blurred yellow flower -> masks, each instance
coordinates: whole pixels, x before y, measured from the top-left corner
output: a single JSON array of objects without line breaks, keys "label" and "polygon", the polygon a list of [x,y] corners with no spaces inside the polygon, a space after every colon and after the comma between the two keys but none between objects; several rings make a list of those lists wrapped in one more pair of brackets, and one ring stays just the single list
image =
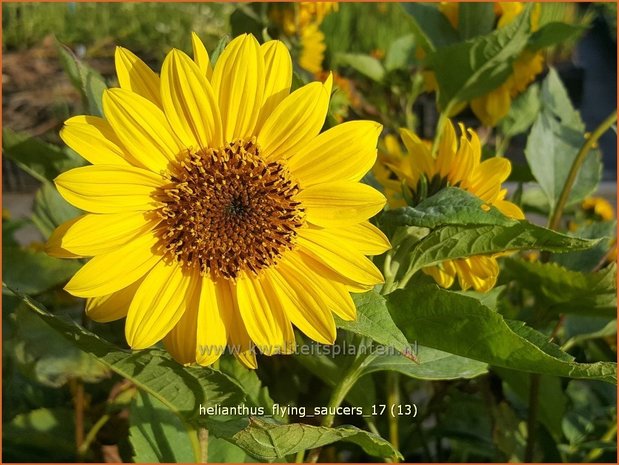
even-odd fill
[{"label": "blurred yellow flower", "polygon": [[319,25],[316,23],[312,23],[301,29],[300,37],[301,49],[299,59],[299,65],[304,69],[314,74],[316,74],[322,71],[322,65],[324,58],[324,53],[326,49],[324,33],[319,29]]},{"label": "blurred yellow flower", "polygon": [[593,196],[587,198],[582,202],[581,207],[587,213],[591,214],[596,217],[603,221],[610,221],[615,218],[615,214],[613,206],[611,205],[609,201],[602,197],[597,197]]},{"label": "blurred yellow flower", "polygon": [[[519,207],[505,199],[508,190],[501,188],[501,184],[506,180],[511,170],[511,164],[508,159],[496,157],[481,162],[481,146],[477,134],[472,130],[465,130],[464,126],[460,125],[461,134],[459,144],[453,126],[450,121],[445,127],[439,143],[436,157],[432,156],[431,145],[406,129],[401,129],[401,137],[408,153],[398,161],[392,155],[391,159],[384,157],[384,163],[396,176],[398,181],[404,182],[410,191],[413,205],[423,200],[422,195],[430,196],[449,186],[458,187],[475,195],[487,204],[495,207],[508,217],[523,219],[524,215]],[[433,277],[438,284],[446,288],[451,287],[457,276],[461,289],[471,288],[482,292],[489,291],[495,284],[500,270],[495,256],[483,255],[462,259],[446,261],[437,266],[428,267],[423,269],[425,273]],[[383,183],[386,177],[379,171],[379,177]],[[395,184],[387,184],[388,189],[395,189]]]},{"label": "blurred yellow flower", "polygon": [[54,181],[63,198],[88,213],[57,228],[46,246],[49,254],[63,258],[92,257],[64,287],[72,295],[87,298],[86,313],[95,321],[106,322],[126,317],[125,336],[132,349],[144,349],[162,340],[175,359],[182,363],[213,364],[227,346],[248,367],[256,367],[254,347],[266,354],[288,353],[295,347],[293,325],[317,342],[331,344],[337,336],[333,313],[346,320],[356,319],[356,309],[349,292],[364,292],[384,280],[380,272],[365,255],[377,255],[390,248],[387,238],[367,220],[382,209],[386,198],[376,190],[359,182],[375,161],[380,124],[369,121],[346,122],[320,134],[328,111],[332,80],[311,83],[291,93],[292,61],[286,46],[277,40],[260,45],[252,35],[241,35],[228,44],[213,69],[202,42],[194,35],[194,60],[175,48],[165,58],[160,77],[130,51],[117,48],[116,65],[120,88],[106,90],[103,97],[104,118],[81,115],[68,120],[60,133],[65,143],[93,164],[63,173]]},{"label": "blurred yellow flower", "polygon": [[324,33],[320,30],[320,26],[326,16],[332,12],[338,11],[340,5],[336,2],[300,2],[293,5],[273,5],[270,11],[271,21],[279,24],[284,34],[290,37],[294,36],[298,38],[300,47],[299,64],[302,68],[314,74],[321,72],[326,48]]}]

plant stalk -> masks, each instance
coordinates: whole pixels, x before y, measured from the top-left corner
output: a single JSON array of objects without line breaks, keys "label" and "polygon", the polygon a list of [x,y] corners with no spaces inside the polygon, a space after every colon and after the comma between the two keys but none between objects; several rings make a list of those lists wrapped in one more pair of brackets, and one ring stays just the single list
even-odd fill
[{"label": "plant stalk", "polygon": [[[389,413],[388,417],[389,421],[389,439],[395,450],[399,450],[399,415],[392,415],[392,409],[397,413],[397,406],[400,402],[399,381],[399,373],[391,371],[387,373],[387,387],[388,397],[387,401],[389,408]],[[399,460],[397,456],[393,456],[394,463],[397,463]]]},{"label": "plant stalk", "polygon": [[594,146],[600,138],[617,120],[617,112],[614,111],[596,128],[580,149],[571,166],[569,173],[551,217],[548,225],[549,229],[556,230],[559,226],[561,218],[569,197],[570,193],[579,171],[589,152]]},{"label": "plant stalk", "polygon": [[[367,357],[368,356],[362,356],[357,358],[347,372],[335,387],[332,393],[327,408],[329,413],[323,417],[321,421],[321,426],[327,427],[331,427],[335,419],[335,412],[330,413],[339,407],[344,400],[347,394],[357,381],[359,373]],[[308,455],[307,460],[308,463],[316,463],[323,447],[317,447],[319,448],[312,449]]]},{"label": "plant stalk", "polygon": [[198,437],[200,448],[200,463],[208,463],[208,443],[209,433],[207,429],[202,427],[198,429]]}]

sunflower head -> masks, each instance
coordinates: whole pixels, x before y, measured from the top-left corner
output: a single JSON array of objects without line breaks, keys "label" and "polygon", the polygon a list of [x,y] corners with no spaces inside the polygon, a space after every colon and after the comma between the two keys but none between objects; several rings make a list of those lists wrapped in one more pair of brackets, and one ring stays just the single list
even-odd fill
[{"label": "sunflower head", "polygon": [[[477,133],[461,125],[459,138],[452,124],[448,122],[440,139],[436,155],[432,155],[431,145],[407,129],[401,129],[401,136],[408,154],[400,158],[399,163],[387,162],[386,166],[399,182],[404,182],[408,191],[404,198],[408,198],[413,205],[447,187],[458,187],[478,197],[488,205],[492,205],[509,217],[520,219],[525,217],[519,207],[504,199],[508,191],[500,186],[507,178],[512,167],[508,159],[496,157],[481,161],[481,146]],[[464,259],[446,261],[437,266],[427,267],[422,271],[432,276],[442,287],[451,287],[457,277],[463,289],[473,288],[479,291],[487,291],[493,287],[498,276],[498,265],[494,256],[475,256]],[[394,187],[388,183],[387,188]]]},{"label": "sunflower head", "polygon": [[256,367],[254,348],[266,354],[287,353],[294,349],[293,325],[315,341],[332,344],[336,334],[333,313],[347,320],[355,319],[355,308],[349,292],[364,292],[383,280],[381,274],[366,256],[380,254],[390,247],[386,237],[367,220],[384,207],[385,199],[379,192],[359,182],[375,161],[377,139],[382,126],[369,120],[345,123],[321,133],[329,104],[333,77],[306,85],[291,93],[292,61],[284,44],[275,40],[260,45],[252,35],[241,35],[228,44],[213,68],[202,42],[194,35],[194,59],[175,49],[169,52],[158,75],[127,49],[117,49],[116,66],[120,88],[106,90],[103,99],[104,117],[80,116],[67,120],[60,134],[65,142],[92,164],[63,173],[54,181],[62,197],[87,213],[57,228],[47,244],[48,253],[64,258],[92,257],[64,288],[75,296],[87,298],[86,312],[92,319],[104,322],[126,317],[125,332],[129,345],[138,350],[162,341],[178,362],[212,364],[227,346],[245,365]]}]

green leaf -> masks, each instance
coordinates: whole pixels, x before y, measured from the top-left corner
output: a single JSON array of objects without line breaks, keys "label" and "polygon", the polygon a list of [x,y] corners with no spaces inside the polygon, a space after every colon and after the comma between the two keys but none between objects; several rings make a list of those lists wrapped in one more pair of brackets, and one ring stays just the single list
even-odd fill
[{"label": "green leaf", "polygon": [[96,357],[100,362],[119,375],[133,382],[136,386],[159,400],[172,411],[181,415],[190,421],[194,421],[200,416],[200,405],[205,407],[218,405],[227,406],[237,405],[245,399],[241,387],[223,373],[207,367],[184,367],[176,362],[164,351],[157,349],[137,351],[122,350],[76,324],[66,322],[51,314],[40,304],[26,295],[9,288],[12,292],[18,296],[46,323],[81,350]]},{"label": "green leaf", "polygon": [[348,53],[338,53],[335,58],[338,65],[349,66],[365,76],[376,82],[381,82],[383,79],[385,74],[385,70],[379,60],[368,55]]},{"label": "green leaf", "polygon": [[343,426],[332,428],[307,425],[298,423],[283,425],[267,422],[253,417],[249,419],[233,420],[224,423],[220,423],[212,420],[205,421],[211,432],[234,443],[243,449],[250,455],[260,460],[273,461],[282,461],[285,456],[304,450],[316,448],[342,440],[359,445],[367,454],[377,457],[386,457],[401,456],[387,440],[353,426]]},{"label": "green leaf", "polygon": [[51,181],[61,173],[69,169],[83,164],[83,160],[71,151],[65,151],[55,145],[49,144],[23,133],[17,133],[7,128],[3,128],[2,133],[2,144],[3,154],[8,158],[12,160],[22,169],[41,182]]},{"label": "green leaf", "polygon": [[136,463],[196,463],[200,460],[196,431],[192,429],[188,429],[177,416],[158,400],[144,392],[139,391],[131,406],[129,418],[129,439],[134,452],[133,458]]},{"label": "green leaf", "polygon": [[373,290],[362,294],[352,294],[357,308],[357,319],[354,321],[346,321],[342,320],[336,316],[336,323],[338,327],[362,336],[367,337],[380,344],[394,348],[403,353],[410,353],[411,349],[407,340],[400,330],[394,323],[385,304],[385,298]]},{"label": "green leaf", "polygon": [[504,271],[502,278],[519,282],[523,288],[537,296],[540,300],[539,305],[552,312],[561,313],[574,313],[589,316],[604,316],[610,318],[615,317],[617,309],[616,288],[616,266],[612,265],[598,272],[592,273],[584,273],[566,269],[555,263],[528,262],[523,260],[513,259],[505,259],[504,264]]},{"label": "green leaf", "polygon": [[226,375],[235,381],[238,385],[243,387],[246,398],[245,404],[256,407],[261,406],[269,409],[273,406],[273,401],[270,396],[267,387],[263,386],[255,370],[252,370],[245,367],[233,356],[224,354],[219,360],[219,370]]},{"label": "green leaf", "polygon": [[385,70],[389,72],[399,69],[406,69],[415,53],[416,42],[414,34],[407,34],[393,41],[386,53],[384,63]]},{"label": "green leaf", "polygon": [[586,26],[577,25],[560,22],[549,22],[531,35],[527,48],[532,51],[536,51],[548,47],[566,42],[577,38],[587,30]]},{"label": "green leaf", "polygon": [[[533,126],[527,141],[525,154],[533,175],[546,195],[551,206],[556,204],[578,152],[585,142],[585,127],[578,112],[573,108],[566,91],[555,70],[551,68],[542,85],[541,99],[542,109]],[[601,178],[602,167],[599,150],[593,149],[588,155],[578,173],[569,197],[568,204],[579,202],[596,190]]]},{"label": "green leaf", "polygon": [[506,117],[501,120],[499,126],[504,135],[510,138],[528,131],[535,121],[541,109],[540,98],[540,88],[538,84],[533,84],[526,89],[526,91],[521,94],[512,101],[509,112]]},{"label": "green leaf", "polygon": [[219,41],[217,45],[214,50],[210,56],[210,61],[213,68],[214,68],[219,57],[227,45],[231,41],[231,37],[228,35],[224,35]]},{"label": "green leaf", "polygon": [[411,16],[414,31],[421,45],[427,53],[454,43],[459,40],[458,34],[453,28],[446,17],[441,13],[435,5],[425,4],[413,2],[407,2],[402,4],[405,11]]},{"label": "green leaf", "polygon": [[457,103],[467,101],[491,91],[503,83],[512,72],[512,63],[524,49],[529,38],[531,5],[527,5],[525,11],[509,24],[487,35],[438,49],[428,56],[428,64],[434,70],[439,87],[439,103],[444,110]]},{"label": "green leaf", "polygon": [[3,279],[9,286],[29,295],[35,295],[65,283],[82,266],[78,261],[58,259],[48,256],[45,252],[19,246],[8,246],[3,248],[2,261],[3,271]]},{"label": "green leaf", "polygon": [[581,225],[575,230],[568,233],[573,236],[585,239],[601,239],[598,244],[588,250],[569,252],[564,254],[553,256],[552,260],[565,267],[572,270],[583,271],[592,271],[597,268],[605,257],[615,241],[617,228],[617,221],[607,221],[605,222],[594,222]]},{"label": "green leaf", "polygon": [[89,114],[98,116],[102,116],[103,112],[102,101],[103,91],[108,88],[104,79],[98,72],[78,59],[69,47],[57,41],[57,48],[60,60],[73,85],[81,94],[86,108]]},{"label": "green leaf", "polygon": [[36,193],[33,210],[32,221],[43,235],[44,238],[48,238],[56,227],[63,223],[76,217],[82,212],[67,202],[58,192],[52,183],[46,181]]},{"label": "green leaf", "polygon": [[402,246],[395,252],[394,259],[400,266],[397,270],[396,281],[405,280],[424,267],[438,264],[446,260],[469,257],[475,255],[490,254],[508,251],[536,249],[558,252],[583,249],[593,246],[597,242],[570,237],[529,223],[521,219],[510,226],[498,225],[460,225],[446,226],[431,232],[420,240],[411,245]]},{"label": "green leaf", "polygon": [[474,378],[487,372],[487,367],[485,363],[451,354],[424,346],[420,346],[416,355],[418,364],[401,355],[380,355],[372,359],[363,369],[362,375],[380,371],[395,371],[412,378],[426,380],[446,380],[468,378]]},{"label": "green leaf", "polygon": [[517,220],[506,217],[497,209],[488,205],[478,197],[464,190],[454,187],[449,187],[420,202],[416,207],[402,207],[387,211],[381,216],[381,222],[389,226],[413,226],[433,229],[444,225],[481,225],[485,224],[510,226],[517,224]]},{"label": "green leaf", "polygon": [[208,463],[236,463],[253,462],[248,457],[244,450],[225,440],[216,437],[211,434],[208,439]]},{"label": "green leaf", "polygon": [[11,353],[22,370],[41,384],[52,387],[60,387],[67,383],[71,378],[78,377],[88,383],[95,383],[110,376],[110,371],[93,357],[77,348],[60,335],[22,304],[15,312],[15,333],[10,348]]},{"label": "green leaf", "polygon": [[397,290],[387,296],[387,304],[394,320],[398,326],[410,340],[416,340],[422,345],[501,367],[528,372],[575,378],[595,379],[616,384],[616,363],[600,362],[587,364],[574,362],[570,355],[561,351],[557,346],[548,342],[545,336],[525,326],[524,322],[507,321],[498,313],[486,307],[476,299],[442,289],[434,285],[428,285],[402,290]]},{"label": "green leaf", "polygon": [[495,22],[494,3],[478,3],[464,2],[459,5],[458,12],[458,29],[461,39],[466,40],[479,36],[491,33]]}]

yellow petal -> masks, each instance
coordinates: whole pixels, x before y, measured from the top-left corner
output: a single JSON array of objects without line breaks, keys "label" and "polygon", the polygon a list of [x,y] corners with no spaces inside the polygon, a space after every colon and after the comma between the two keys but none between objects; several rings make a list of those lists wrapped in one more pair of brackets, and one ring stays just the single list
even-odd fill
[{"label": "yellow petal", "polygon": [[457,141],[454,127],[452,123],[448,120],[444,127],[444,129],[440,139],[436,160],[436,168],[441,177],[446,178],[449,174],[455,163],[459,163],[461,160],[456,160],[457,148]]},{"label": "yellow petal", "polygon": [[338,125],[319,135],[290,156],[288,160],[288,165],[303,187],[307,187],[319,183],[333,181],[348,181],[357,182],[369,171],[376,161],[376,149],[378,137],[382,129],[382,125],[371,121],[352,121]]},{"label": "yellow petal", "polygon": [[94,321],[101,323],[105,323],[117,320],[126,317],[131,302],[138,288],[143,279],[139,279],[125,288],[108,295],[98,297],[94,297],[87,299],[86,308],[85,310],[88,317]]},{"label": "yellow petal", "polygon": [[303,189],[296,197],[302,204],[306,212],[308,221],[313,224],[326,227],[334,227],[350,225],[364,221],[381,211],[387,201],[384,195],[367,184],[335,181],[335,182],[322,183]]},{"label": "yellow petal", "polygon": [[192,32],[192,44],[194,61],[200,70],[203,76],[210,80],[213,72],[208,53],[203,43],[199,37],[195,32]]},{"label": "yellow petal", "polygon": [[200,296],[199,291],[199,286],[195,284],[193,291],[189,290],[190,293],[187,297],[188,304],[180,319],[168,334],[164,337],[163,342],[166,348],[177,362],[186,365],[196,362],[197,346],[198,309]]},{"label": "yellow petal", "polygon": [[138,212],[125,212],[112,214],[88,214],[83,216],[69,228],[62,240],[62,246],[73,253],[85,256],[98,255],[111,252],[154,228],[160,220],[157,216]]},{"label": "yellow petal", "polygon": [[306,85],[287,96],[276,108],[267,119],[258,136],[258,143],[261,148],[263,157],[267,159],[287,159],[300,150],[317,136],[324,124],[328,108],[332,83],[331,74],[324,84],[317,82]]},{"label": "yellow petal", "polygon": [[94,213],[113,213],[131,211],[146,211],[154,209],[158,204],[152,197],[157,188],[163,186],[163,180],[160,176],[144,169],[128,166],[100,165],[91,165],[70,170],[57,177],[54,181],[59,192],[69,203],[83,210]]},{"label": "yellow petal", "polygon": [[202,278],[198,311],[197,342],[196,361],[201,365],[210,365],[216,361],[224,352],[226,348],[227,336],[227,331],[225,321],[225,313],[230,311],[233,307],[233,303],[229,292],[225,288],[227,284],[221,285],[207,276]]},{"label": "yellow petal", "polygon": [[116,47],[115,54],[115,63],[119,84],[121,88],[135,93],[149,100],[161,108],[160,89],[160,83],[159,76],[154,72],[138,57],[130,51],[122,47]]},{"label": "yellow petal", "polygon": [[462,187],[474,194],[486,202],[493,203],[497,198],[501,191],[501,183],[507,179],[511,171],[511,164],[508,159],[500,157],[493,157],[482,162],[472,174],[468,183]]},{"label": "yellow petal", "polygon": [[256,128],[256,132],[258,132],[268,117],[284,98],[289,95],[292,81],[292,62],[289,51],[281,41],[272,40],[263,44],[260,48],[265,64],[265,86],[262,106]]},{"label": "yellow petal", "polygon": [[150,101],[134,93],[121,89],[109,89],[104,92],[103,99],[103,109],[106,118],[123,144],[135,159],[154,172],[158,173],[168,167],[169,161],[174,160],[184,147],[175,136],[162,110]]},{"label": "yellow petal", "polygon": [[525,216],[523,212],[520,207],[513,203],[509,201],[503,200],[499,200],[491,204],[505,215],[511,218],[520,219],[525,219]]},{"label": "yellow petal", "polygon": [[[344,284],[326,279],[316,269],[311,266],[311,262],[307,261],[301,254],[289,253],[284,256],[284,261],[306,278],[305,284],[313,295],[323,302],[327,309],[332,311],[346,321],[353,321],[356,317],[356,308],[350,294]],[[283,271],[286,273],[286,267],[289,265],[284,265]]]},{"label": "yellow petal", "polygon": [[302,276],[292,267],[284,265],[277,268],[272,268],[264,272],[265,278],[270,281],[272,288],[286,315],[295,326],[310,338],[324,344],[332,344],[336,337],[336,329],[334,320],[331,312],[327,310],[322,300],[318,300],[307,288],[306,283],[307,277]]},{"label": "yellow petal", "polygon": [[240,361],[246,368],[251,369],[257,369],[257,362],[254,349],[237,353],[233,353],[239,362]]},{"label": "yellow petal", "polygon": [[145,275],[157,262],[161,260],[161,256],[153,254],[153,249],[160,240],[151,233],[147,233],[112,252],[94,257],[76,273],[65,287],[66,292],[78,297],[94,297],[108,295],[127,287]]},{"label": "yellow petal", "polygon": [[195,286],[197,280],[186,274],[176,262],[170,264],[161,259],[148,273],[139,287],[129,307],[125,328],[125,334],[128,344],[134,349],[143,349],[149,347],[158,342],[177,324],[190,303]]},{"label": "yellow petal", "polygon": [[446,261],[436,266],[432,266],[423,268],[422,271],[426,274],[433,277],[437,284],[444,288],[450,288],[453,284],[456,274],[456,269],[452,261]]},{"label": "yellow petal", "polygon": [[62,224],[54,230],[48,239],[45,245],[45,252],[49,255],[56,258],[81,258],[82,256],[73,253],[65,249],[62,245],[63,238],[70,227],[83,217],[77,217]]},{"label": "yellow petal", "polygon": [[454,261],[460,285],[464,291],[472,287],[479,292],[486,292],[493,288],[497,280],[499,272],[498,264],[495,258],[488,256],[476,256]]},{"label": "yellow petal", "polygon": [[130,164],[137,164],[136,160],[122,147],[122,144],[107,121],[101,118],[93,116],[76,116],[66,120],[63,127],[60,131],[60,136],[65,143],[71,148],[92,164],[100,164],[119,165],[126,166]]},{"label": "yellow petal", "polygon": [[382,231],[367,221],[345,227],[329,228],[323,231],[325,235],[332,235],[333,242],[338,243],[347,243],[355,249],[365,255],[380,255],[391,248],[389,241]]},{"label": "yellow petal", "polygon": [[315,273],[325,279],[332,282],[343,285],[349,292],[360,293],[366,292],[374,287],[374,285],[361,284],[335,271],[326,265],[320,260],[302,250],[297,250],[298,254],[301,260]]},{"label": "yellow petal", "polygon": [[262,287],[262,283],[256,278],[245,276],[241,276],[237,279],[236,286],[236,298],[238,307],[246,329],[253,342],[262,353],[269,355],[280,353],[285,344],[283,333],[283,327],[276,314],[272,310],[266,295]]},{"label": "yellow petal", "polygon": [[187,147],[204,148],[209,147],[218,147],[223,144],[221,123],[221,119],[214,94],[210,84],[198,67],[188,56],[179,50],[173,49],[167,56],[162,66],[161,79],[161,86],[163,105],[168,121],[176,134]]},{"label": "yellow petal", "polygon": [[255,134],[255,129],[263,99],[263,95],[265,84],[264,61],[257,40],[251,35],[243,34],[230,42],[217,61],[212,77],[213,88],[219,104],[223,126],[224,141],[230,142],[238,138],[248,138]]},{"label": "yellow petal", "polygon": [[331,235],[321,230],[307,228],[299,230],[298,241],[299,246],[305,251],[341,275],[357,283],[367,285],[374,285],[384,282],[382,275],[373,263],[358,251],[344,243],[334,243]]},{"label": "yellow petal", "polygon": [[435,165],[435,160],[432,156],[430,149],[426,145],[419,137],[407,129],[401,128],[400,135],[410,157],[408,166],[410,170],[409,176],[411,186],[415,187],[422,173],[430,180],[437,172]]}]

